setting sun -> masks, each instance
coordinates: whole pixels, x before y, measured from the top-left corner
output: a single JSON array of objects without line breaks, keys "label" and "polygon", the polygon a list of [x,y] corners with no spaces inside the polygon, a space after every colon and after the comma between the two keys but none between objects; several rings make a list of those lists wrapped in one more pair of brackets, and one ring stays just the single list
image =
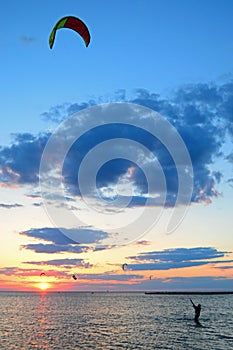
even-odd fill
[{"label": "setting sun", "polygon": [[50,286],[48,283],[44,282],[39,284],[39,288],[42,290],[47,290]]}]

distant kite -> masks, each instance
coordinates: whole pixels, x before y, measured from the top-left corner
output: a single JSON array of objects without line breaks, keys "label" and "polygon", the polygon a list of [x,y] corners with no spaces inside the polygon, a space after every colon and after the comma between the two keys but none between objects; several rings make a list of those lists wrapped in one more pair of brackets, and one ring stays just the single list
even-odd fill
[{"label": "distant kite", "polygon": [[77,18],[72,16],[67,16],[60,19],[53,28],[49,38],[49,45],[52,50],[52,48],[54,43],[56,32],[59,29],[64,28],[68,28],[73,30],[77,32],[83,39],[87,48],[90,42],[90,33],[87,27],[84,22]]},{"label": "distant kite", "polygon": [[76,274],[73,274],[72,277],[74,280],[78,280],[76,279],[78,278]]},{"label": "distant kite", "polygon": [[45,276],[46,275],[43,271],[40,275],[40,277]]},{"label": "distant kite", "polygon": [[123,264],[122,265],[122,269],[123,271],[127,270],[128,265],[129,264],[125,263]]}]

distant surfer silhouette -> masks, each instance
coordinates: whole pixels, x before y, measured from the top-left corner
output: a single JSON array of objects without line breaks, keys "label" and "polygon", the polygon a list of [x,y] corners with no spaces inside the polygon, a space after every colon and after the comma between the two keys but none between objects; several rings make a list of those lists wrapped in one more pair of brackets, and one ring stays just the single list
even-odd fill
[{"label": "distant surfer silhouette", "polygon": [[191,302],[193,307],[195,310],[195,315],[194,319],[197,324],[201,323],[199,322],[199,318],[201,310],[201,304],[195,305],[191,299],[190,300]]}]

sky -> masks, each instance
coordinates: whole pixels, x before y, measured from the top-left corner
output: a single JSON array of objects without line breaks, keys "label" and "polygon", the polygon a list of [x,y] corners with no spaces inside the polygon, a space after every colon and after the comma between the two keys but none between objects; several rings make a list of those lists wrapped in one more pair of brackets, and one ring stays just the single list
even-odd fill
[{"label": "sky", "polygon": [[[233,3],[229,0],[146,0],[56,1],[56,5],[51,1],[10,0],[1,4],[0,58],[1,96],[0,161],[0,216],[1,220],[0,243],[0,291],[35,291],[76,291],[91,290],[126,291],[233,290],[233,263],[232,208],[233,186],[233,31],[232,21]],[[61,29],[57,31],[53,48],[49,49],[49,35],[58,20],[67,15],[76,16],[86,23],[92,37],[88,48],[77,33],[69,29]]]}]

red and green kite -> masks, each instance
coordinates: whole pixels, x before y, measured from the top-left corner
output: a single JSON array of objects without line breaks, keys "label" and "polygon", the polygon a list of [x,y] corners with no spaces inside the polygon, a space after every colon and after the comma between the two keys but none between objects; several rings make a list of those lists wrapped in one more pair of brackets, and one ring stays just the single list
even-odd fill
[{"label": "red and green kite", "polygon": [[57,29],[66,28],[72,29],[73,30],[77,32],[83,39],[87,48],[90,42],[90,34],[88,29],[84,22],[77,18],[73,16],[67,16],[62,18],[57,22],[52,31],[49,38],[49,45],[51,49],[52,49],[54,42]]}]

